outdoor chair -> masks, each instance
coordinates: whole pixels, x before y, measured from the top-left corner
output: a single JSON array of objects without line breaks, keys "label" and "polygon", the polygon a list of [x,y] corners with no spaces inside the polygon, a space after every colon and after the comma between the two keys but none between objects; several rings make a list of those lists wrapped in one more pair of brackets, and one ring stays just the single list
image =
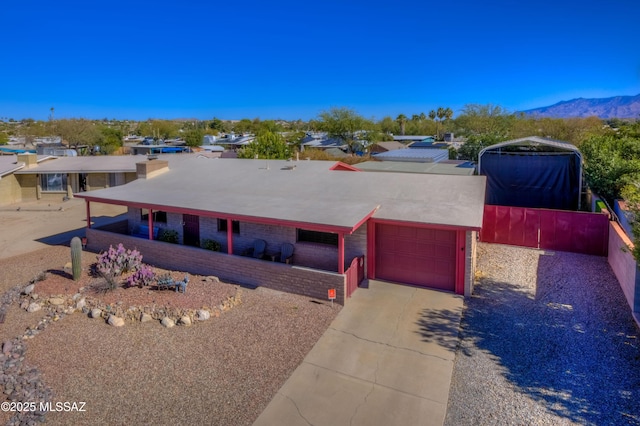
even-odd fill
[{"label": "outdoor chair", "polygon": [[257,259],[261,259],[265,256],[266,246],[266,241],[260,239],[256,239],[253,244],[253,247],[246,250],[241,254],[245,256],[250,256]]},{"label": "outdoor chair", "polygon": [[290,264],[291,261],[293,256],[294,250],[294,245],[289,243],[283,243],[281,246],[280,251],[277,255],[276,257],[276,261],[283,263]]}]

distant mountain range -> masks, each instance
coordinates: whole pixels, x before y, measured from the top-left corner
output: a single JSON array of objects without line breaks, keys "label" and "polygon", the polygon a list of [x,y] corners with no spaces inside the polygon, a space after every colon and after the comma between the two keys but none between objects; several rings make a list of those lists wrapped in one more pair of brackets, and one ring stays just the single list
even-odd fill
[{"label": "distant mountain range", "polygon": [[562,101],[550,106],[543,107],[527,110],[522,112],[528,116],[561,118],[582,117],[596,116],[604,119],[613,118],[640,118],[640,94],[635,96],[618,96],[606,98],[587,99],[583,98],[579,98],[567,101]]}]

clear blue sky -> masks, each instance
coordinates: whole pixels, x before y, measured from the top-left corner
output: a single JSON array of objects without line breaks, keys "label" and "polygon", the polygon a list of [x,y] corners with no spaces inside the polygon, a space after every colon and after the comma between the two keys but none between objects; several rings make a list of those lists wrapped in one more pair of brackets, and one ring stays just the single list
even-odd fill
[{"label": "clear blue sky", "polygon": [[275,1],[143,0],[80,1],[23,0],[4,2],[0,8],[2,49],[0,65],[0,117],[46,119],[54,106],[56,119],[72,117],[134,119],[160,118],[239,119],[310,119],[332,106],[349,107],[368,118],[426,113],[440,106],[452,108],[457,113],[466,103],[498,104],[512,111],[532,108],[578,97],[602,97],[640,94],[640,0],[545,0],[468,0],[428,1],[330,0],[311,2]]}]

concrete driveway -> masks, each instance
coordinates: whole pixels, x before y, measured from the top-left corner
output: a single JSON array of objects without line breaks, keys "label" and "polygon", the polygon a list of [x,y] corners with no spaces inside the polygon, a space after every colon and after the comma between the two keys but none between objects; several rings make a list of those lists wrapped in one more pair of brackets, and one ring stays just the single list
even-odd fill
[{"label": "concrete driveway", "polygon": [[[6,258],[30,252],[51,245],[67,245],[73,236],[85,236],[86,220],[86,213],[85,200],[75,198],[64,202],[55,202],[37,201],[19,203],[0,207],[0,224],[2,228],[0,235],[0,258]],[[116,220],[125,218],[126,208],[122,206],[111,205],[99,203],[92,203],[91,208],[93,226],[109,223]]]},{"label": "concrete driveway", "polygon": [[359,288],[313,348],[279,391],[256,421],[255,426],[280,424],[293,425],[442,425],[445,418],[463,305],[463,297],[452,294],[370,280],[367,288]]}]

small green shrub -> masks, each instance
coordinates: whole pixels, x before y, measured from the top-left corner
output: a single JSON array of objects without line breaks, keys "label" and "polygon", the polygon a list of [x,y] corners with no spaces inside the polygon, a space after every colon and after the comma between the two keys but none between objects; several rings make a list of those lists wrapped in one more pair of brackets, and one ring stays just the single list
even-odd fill
[{"label": "small green shrub", "polygon": [[213,251],[218,252],[221,250],[221,244],[217,241],[210,239],[204,239],[202,243],[202,248]]},{"label": "small green shrub", "polygon": [[158,240],[174,244],[179,244],[179,235],[177,231],[173,230],[163,230],[159,237],[158,236]]}]

